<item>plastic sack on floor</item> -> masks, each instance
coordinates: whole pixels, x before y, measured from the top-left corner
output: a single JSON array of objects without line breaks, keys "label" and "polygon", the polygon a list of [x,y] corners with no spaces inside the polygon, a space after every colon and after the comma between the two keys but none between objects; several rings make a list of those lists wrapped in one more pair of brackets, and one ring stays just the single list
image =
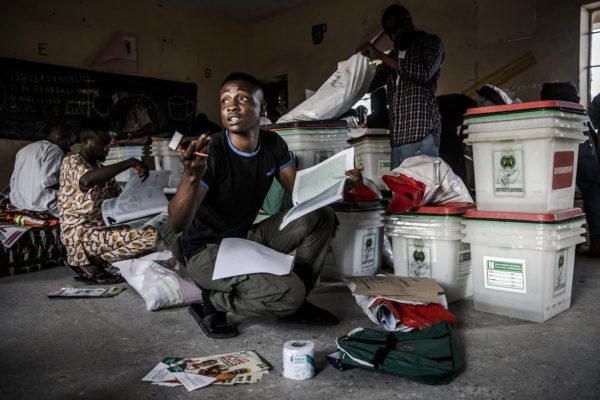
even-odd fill
[{"label": "plastic sack on floor", "polygon": [[182,306],[192,303],[201,301],[201,291],[194,282],[186,277],[184,268],[176,262],[169,250],[150,254],[140,258],[121,261],[112,264],[119,269],[124,279],[136,290],[145,301],[148,310],[152,311],[167,308]]},{"label": "plastic sack on floor", "polygon": [[447,310],[447,301],[445,295],[441,294],[439,298],[439,304],[433,303],[404,302],[387,299],[383,297],[360,295],[354,295],[357,304],[368,318],[383,329],[389,331],[401,331],[406,332],[416,329],[424,329],[432,325],[441,321],[446,321],[450,323],[455,323],[456,319],[454,315]]},{"label": "plastic sack on floor", "polygon": [[398,167],[390,172],[390,175],[386,175],[381,178],[393,193],[393,197],[388,208],[388,212],[399,213],[424,205],[437,205],[451,203],[474,202],[467,188],[458,175],[455,175],[451,168],[440,157],[422,156],[409,157]]},{"label": "plastic sack on floor", "polygon": [[316,93],[279,119],[277,123],[318,120],[334,119],[354,106],[363,96],[368,90],[375,73],[376,65],[370,62],[368,58],[362,55],[357,53],[343,63],[337,71],[318,89]]}]

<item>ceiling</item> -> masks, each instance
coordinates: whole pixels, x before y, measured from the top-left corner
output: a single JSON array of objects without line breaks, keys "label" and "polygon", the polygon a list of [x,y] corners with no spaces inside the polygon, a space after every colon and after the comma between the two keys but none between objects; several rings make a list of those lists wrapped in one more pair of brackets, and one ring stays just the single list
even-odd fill
[{"label": "ceiling", "polygon": [[202,12],[219,15],[241,20],[256,20],[271,16],[309,2],[311,0],[230,0],[226,1],[216,0],[163,0],[162,2],[166,4],[172,4],[184,7],[189,7]]}]

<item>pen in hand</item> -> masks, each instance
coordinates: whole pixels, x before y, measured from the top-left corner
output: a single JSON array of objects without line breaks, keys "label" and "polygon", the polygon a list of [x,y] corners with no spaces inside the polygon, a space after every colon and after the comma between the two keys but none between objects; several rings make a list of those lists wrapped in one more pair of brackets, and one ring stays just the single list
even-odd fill
[{"label": "pen in hand", "polygon": [[[199,156],[208,157],[208,154],[203,153],[199,152],[193,152],[193,154]],[[185,153],[186,151],[186,150],[181,148],[177,148],[175,151],[182,153]]]}]

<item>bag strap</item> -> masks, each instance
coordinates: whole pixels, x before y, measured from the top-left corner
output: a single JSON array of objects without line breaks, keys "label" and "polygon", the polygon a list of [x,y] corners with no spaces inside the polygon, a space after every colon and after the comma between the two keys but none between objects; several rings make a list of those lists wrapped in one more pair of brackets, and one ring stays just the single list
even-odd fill
[{"label": "bag strap", "polygon": [[389,332],[385,338],[386,340],[385,347],[379,347],[376,351],[372,360],[373,367],[376,371],[383,363],[388,354],[393,350],[395,350],[396,344],[397,346],[398,341],[394,333]]}]

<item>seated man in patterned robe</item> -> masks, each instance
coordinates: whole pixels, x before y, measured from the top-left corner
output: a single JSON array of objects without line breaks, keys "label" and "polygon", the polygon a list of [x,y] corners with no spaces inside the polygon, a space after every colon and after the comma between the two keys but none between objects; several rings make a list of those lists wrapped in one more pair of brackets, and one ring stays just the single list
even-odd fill
[{"label": "seated man in patterned robe", "polygon": [[124,259],[139,257],[155,248],[157,241],[157,231],[151,227],[135,229],[125,226],[107,228],[102,217],[102,201],[118,196],[120,191],[114,176],[133,167],[142,178],[148,177],[148,167],[139,160],[132,158],[107,166],[102,165],[108,155],[110,141],[109,126],[102,121],[89,122],[87,128],[81,132],[81,149],[79,153],[66,156],[61,167],[58,203],[61,231],[61,239],[67,250],[67,263],[79,275],[78,280],[94,284],[116,283],[122,281],[121,277],[113,275],[104,269],[110,263]]}]

